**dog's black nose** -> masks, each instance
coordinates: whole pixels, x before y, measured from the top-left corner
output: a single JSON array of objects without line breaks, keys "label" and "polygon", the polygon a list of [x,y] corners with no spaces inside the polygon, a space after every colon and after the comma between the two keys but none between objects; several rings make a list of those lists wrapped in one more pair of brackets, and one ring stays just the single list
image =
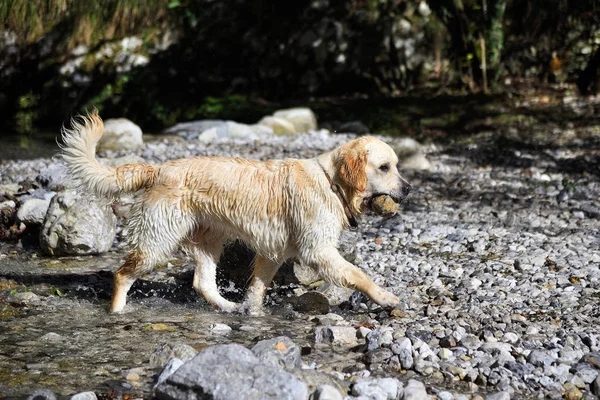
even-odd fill
[{"label": "dog's black nose", "polygon": [[411,185],[409,184],[404,184],[402,188],[402,193],[404,197],[408,196],[412,189]]}]

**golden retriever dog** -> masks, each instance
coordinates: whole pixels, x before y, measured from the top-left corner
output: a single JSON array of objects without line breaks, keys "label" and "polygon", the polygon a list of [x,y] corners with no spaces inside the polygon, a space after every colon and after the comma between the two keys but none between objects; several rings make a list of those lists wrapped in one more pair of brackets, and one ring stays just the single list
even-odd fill
[{"label": "golden retriever dog", "polygon": [[[102,198],[116,199],[121,194],[138,192],[127,226],[132,251],[114,276],[114,289],[110,311],[116,313],[123,311],[128,291],[136,279],[150,272],[156,264],[162,262],[179,247],[192,256],[196,263],[193,284],[195,290],[217,309],[229,312],[239,310],[257,314],[261,312],[265,293],[280,265],[288,258],[295,257],[318,272],[327,282],[359,290],[381,306],[396,306],[400,302],[396,296],[373,283],[366,274],[343,258],[337,250],[338,241],[344,228],[356,224],[356,217],[369,208],[369,203],[375,196],[385,194],[399,202],[409,194],[410,186],[397,171],[398,157],[388,145],[374,137],[362,137],[312,159],[292,159],[260,161],[226,157],[195,157],[167,162],[160,165],[130,164],[114,168],[100,164],[95,157],[95,147],[103,132],[103,122],[95,112],[72,122],[72,129],[63,128],[61,157],[73,178],[84,188]],[[225,243],[231,239],[240,239],[256,252],[250,285],[243,304],[234,303],[222,297],[216,284],[216,268]]]}]

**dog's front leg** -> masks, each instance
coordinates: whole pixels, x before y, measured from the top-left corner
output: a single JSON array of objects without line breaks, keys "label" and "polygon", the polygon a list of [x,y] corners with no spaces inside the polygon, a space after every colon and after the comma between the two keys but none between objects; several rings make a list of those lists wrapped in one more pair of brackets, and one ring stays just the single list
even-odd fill
[{"label": "dog's front leg", "polygon": [[253,269],[252,279],[247,292],[247,297],[243,307],[250,315],[258,315],[262,314],[263,303],[266,290],[270,285],[281,264],[282,263],[257,256],[254,263],[254,271]]},{"label": "dog's front leg", "polygon": [[394,295],[375,284],[371,280],[365,273],[355,266],[347,261],[341,256],[336,248],[330,248],[322,249],[316,253],[304,259],[305,262],[318,270],[322,278],[327,281],[334,284],[358,290],[364,293],[375,302],[380,305],[393,307],[399,305],[399,299]]}]

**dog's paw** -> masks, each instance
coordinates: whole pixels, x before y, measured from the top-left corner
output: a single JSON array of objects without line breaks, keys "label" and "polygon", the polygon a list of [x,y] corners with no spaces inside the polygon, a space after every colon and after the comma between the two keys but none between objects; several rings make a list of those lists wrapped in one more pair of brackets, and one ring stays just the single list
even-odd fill
[{"label": "dog's paw", "polygon": [[246,303],[241,304],[239,308],[236,310],[241,314],[242,314],[250,316],[264,316],[265,314],[263,307],[255,304],[251,304],[247,302],[244,302]]},{"label": "dog's paw", "polygon": [[382,289],[380,289],[377,294],[372,300],[378,304],[383,307],[395,307],[400,305],[400,300],[396,296],[389,292]]}]

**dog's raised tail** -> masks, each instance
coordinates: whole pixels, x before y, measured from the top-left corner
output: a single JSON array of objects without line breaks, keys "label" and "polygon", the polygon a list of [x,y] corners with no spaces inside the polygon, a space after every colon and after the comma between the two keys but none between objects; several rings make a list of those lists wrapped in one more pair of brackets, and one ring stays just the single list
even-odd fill
[{"label": "dog's raised tail", "polygon": [[154,179],[155,171],[154,166],[147,164],[129,164],[117,167],[112,167],[100,164],[95,156],[96,146],[103,133],[104,125],[96,110],[83,116],[71,120],[71,129],[63,127],[60,159],[62,159],[69,172],[70,176],[79,184],[88,189],[100,197],[112,199],[123,193],[134,192],[150,185]]}]

